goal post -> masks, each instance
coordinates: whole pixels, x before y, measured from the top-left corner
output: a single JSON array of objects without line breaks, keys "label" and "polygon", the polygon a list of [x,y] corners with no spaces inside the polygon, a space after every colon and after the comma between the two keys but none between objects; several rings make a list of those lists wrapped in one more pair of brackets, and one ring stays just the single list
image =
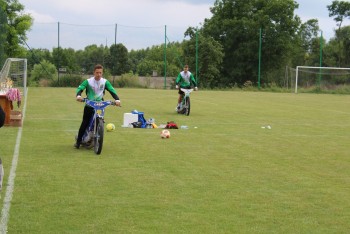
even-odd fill
[{"label": "goal post", "polygon": [[[295,88],[294,92],[297,93],[298,91],[298,86],[305,87],[320,87],[321,83],[325,86],[330,87],[334,87],[339,85],[350,84],[350,68],[334,67],[325,67],[303,66],[297,66],[295,70]],[[302,79],[301,73],[307,74]]]},{"label": "goal post", "polygon": [[23,96],[26,96],[27,80],[27,59],[21,58],[7,58],[1,70],[0,75],[0,91],[5,93],[8,89],[13,88],[17,88],[22,92]]}]

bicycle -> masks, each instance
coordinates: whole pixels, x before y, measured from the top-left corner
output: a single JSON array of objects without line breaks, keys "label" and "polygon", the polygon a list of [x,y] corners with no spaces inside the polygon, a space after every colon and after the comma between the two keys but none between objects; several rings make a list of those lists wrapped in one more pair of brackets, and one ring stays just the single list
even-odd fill
[{"label": "bicycle", "polygon": [[[82,102],[84,102],[89,106],[93,108],[94,108],[94,114],[91,119],[87,128],[83,136],[81,144],[86,148],[89,149],[94,148],[94,152],[98,155],[101,153],[103,144],[104,134],[104,118],[105,108],[110,105],[115,105],[115,101],[93,101],[89,100],[85,97]],[[77,135],[76,138],[77,140]]]},{"label": "bicycle", "polygon": [[182,95],[182,100],[177,111],[178,114],[183,114],[187,116],[190,114],[190,93],[195,89],[188,89],[180,88],[181,91],[185,93],[183,94]]}]

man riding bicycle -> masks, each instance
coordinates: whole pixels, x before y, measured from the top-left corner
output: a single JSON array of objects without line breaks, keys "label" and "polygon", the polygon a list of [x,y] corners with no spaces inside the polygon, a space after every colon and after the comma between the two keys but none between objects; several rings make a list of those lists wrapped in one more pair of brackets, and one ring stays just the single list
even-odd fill
[{"label": "man riding bicycle", "polygon": [[[87,99],[95,101],[102,101],[106,89],[110,93],[115,100],[116,107],[121,105],[118,95],[116,91],[108,80],[102,77],[103,71],[103,66],[98,64],[94,68],[94,76],[82,82],[77,89],[76,94],[76,100],[82,102],[83,98],[81,96],[82,92],[86,89]],[[90,120],[94,114],[94,109],[86,104],[84,108],[83,118],[79,130],[76,142],[74,145],[75,148],[79,149],[85,130],[89,124]]]},{"label": "man riding bicycle", "polygon": [[177,108],[176,106],[176,111],[180,108],[180,104],[184,95],[184,92],[180,90],[182,89],[180,88],[189,89],[191,88],[191,84],[195,87],[194,90],[198,90],[197,85],[197,83],[193,75],[189,70],[188,72],[189,68],[188,65],[184,65],[184,70],[180,72],[176,79],[175,84],[176,82],[176,89],[178,89],[178,95],[179,93]]}]

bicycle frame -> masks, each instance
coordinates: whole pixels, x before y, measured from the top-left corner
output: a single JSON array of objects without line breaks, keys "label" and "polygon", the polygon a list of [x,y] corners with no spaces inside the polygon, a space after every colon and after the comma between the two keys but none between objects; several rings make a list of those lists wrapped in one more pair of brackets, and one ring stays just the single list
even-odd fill
[{"label": "bicycle frame", "polygon": [[114,105],[116,104],[112,101],[92,101],[84,98],[84,102],[89,106],[93,108],[94,108],[94,114],[91,119],[87,128],[85,131],[82,141],[82,143],[86,148],[90,148],[94,147],[94,150],[96,154],[100,154],[102,150],[103,139],[104,129],[104,118],[105,108],[110,105]]},{"label": "bicycle frame", "polygon": [[183,93],[184,91],[184,94],[182,94],[182,100],[180,104],[180,107],[177,112],[180,114],[184,114],[188,116],[190,113],[190,93],[194,90],[192,89],[186,89],[182,88],[180,89]]}]

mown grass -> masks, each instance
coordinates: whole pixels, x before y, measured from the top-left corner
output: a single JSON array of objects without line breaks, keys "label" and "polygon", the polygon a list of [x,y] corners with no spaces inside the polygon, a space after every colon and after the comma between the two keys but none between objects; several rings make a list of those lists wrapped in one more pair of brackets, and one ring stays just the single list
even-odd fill
[{"label": "mown grass", "polygon": [[[8,226],[9,233],[347,233],[350,228],[350,164],[348,142],[350,136],[349,109],[350,95],[296,94],[256,92],[200,91],[191,94],[192,110],[190,116],[177,115],[174,110],[178,93],[174,90],[118,89],[123,108],[109,108],[106,113],[106,122],[116,124],[116,131],[106,133],[103,151],[100,156],[95,156],[92,150],[73,149],[74,138],[80,123],[83,105],[74,101],[74,88],[29,88],[26,110]],[[188,130],[171,130],[171,138],[165,141],[159,137],[160,129],[138,129],[122,128],[123,114],[134,109],[145,112],[145,119],[154,118],[158,125],[170,121],[189,126]],[[1,129],[1,154],[5,168],[5,191],[18,129],[7,127]],[[262,128],[269,124],[273,129]]]}]

